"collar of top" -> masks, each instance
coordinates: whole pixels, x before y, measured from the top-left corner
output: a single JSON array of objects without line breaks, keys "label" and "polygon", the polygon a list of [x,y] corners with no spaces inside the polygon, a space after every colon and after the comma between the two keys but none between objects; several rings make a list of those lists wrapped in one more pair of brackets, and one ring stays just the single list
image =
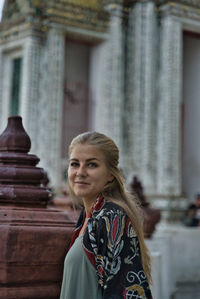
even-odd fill
[{"label": "collar of top", "polygon": [[105,200],[102,194],[100,194],[97,198],[94,204],[89,213],[88,218],[91,218],[91,216],[97,213],[101,210],[105,203]]}]

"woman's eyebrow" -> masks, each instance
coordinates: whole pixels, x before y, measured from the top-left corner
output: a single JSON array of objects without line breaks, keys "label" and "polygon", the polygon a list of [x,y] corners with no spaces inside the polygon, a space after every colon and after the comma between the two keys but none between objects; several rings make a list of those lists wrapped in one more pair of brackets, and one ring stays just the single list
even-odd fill
[{"label": "woman's eyebrow", "polygon": [[[101,161],[99,159],[95,158],[90,158],[85,161],[89,162],[94,160]],[[72,158],[68,161],[80,161],[76,158]]]},{"label": "woman's eyebrow", "polygon": [[101,161],[99,159],[95,158],[90,158],[86,160],[88,162],[94,160]]}]

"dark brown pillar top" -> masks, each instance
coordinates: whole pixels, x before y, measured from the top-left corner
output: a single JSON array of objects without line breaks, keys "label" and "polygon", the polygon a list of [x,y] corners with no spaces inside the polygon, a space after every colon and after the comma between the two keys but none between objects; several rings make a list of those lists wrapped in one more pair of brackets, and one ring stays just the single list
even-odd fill
[{"label": "dark brown pillar top", "polygon": [[13,116],[8,118],[8,124],[5,130],[0,136],[0,204],[6,204],[32,206],[36,206],[45,207],[47,204],[51,196],[51,192],[45,187],[42,184],[46,174],[42,168],[36,167],[40,159],[35,155],[29,154],[31,146],[31,141],[22,124],[22,118],[19,116]]}]

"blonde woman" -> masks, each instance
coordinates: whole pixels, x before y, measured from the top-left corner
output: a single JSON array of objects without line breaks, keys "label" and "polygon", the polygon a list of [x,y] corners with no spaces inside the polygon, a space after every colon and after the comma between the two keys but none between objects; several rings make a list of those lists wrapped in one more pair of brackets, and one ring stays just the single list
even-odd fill
[{"label": "blonde woman", "polygon": [[73,139],[69,148],[68,184],[72,196],[79,199],[83,203],[83,208],[71,241],[70,248],[65,259],[63,278],[60,299],[120,299],[124,298],[129,299],[152,299],[149,283],[151,282],[150,264],[150,260],[147,249],[144,242],[140,211],[134,199],[126,190],[124,184],[124,180],[118,167],[119,151],[113,140],[103,134],[95,132],[86,132]]}]

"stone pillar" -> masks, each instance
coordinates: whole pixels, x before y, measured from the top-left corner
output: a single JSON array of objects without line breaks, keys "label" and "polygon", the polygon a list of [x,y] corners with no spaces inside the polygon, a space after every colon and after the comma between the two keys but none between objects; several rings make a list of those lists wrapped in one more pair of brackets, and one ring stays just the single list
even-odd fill
[{"label": "stone pillar", "polygon": [[[1,79],[0,82],[0,112],[2,116],[3,102],[3,80]],[[3,54],[1,48],[0,50],[0,78],[2,78],[3,78]],[[3,129],[2,123],[2,119],[0,122],[0,130]]]},{"label": "stone pillar", "polygon": [[126,168],[126,172],[132,176],[138,175],[145,187],[145,193],[150,194],[155,190],[156,168],[156,152],[155,148],[156,140],[156,114],[157,109],[156,100],[156,84],[157,50],[157,30],[155,6],[154,1],[145,1],[143,2],[134,3],[130,9],[127,27],[127,36],[126,40],[127,44],[126,81],[126,96],[125,101],[126,121],[126,133],[124,142],[125,146]]},{"label": "stone pillar", "polygon": [[40,130],[39,134],[40,138],[39,140],[43,140],[43,144],[40,144],[39,151],[43,164],[42,164],[47,170],[51,180],[55,186],[61,186],[61,152],[62,120],[63,98],[64,71],[65,59],[65,38],[62,32],[52,28],[47,33],[47,39],[46,44],[43,49],[41,61],[41,73],[45,74],[41,77],[40,92],[40,105],[41,109],[40,114],[40,123],[44,125],[44,130]]},{"label": "stone pillar", "polygon": [[12,65],[10,57],[3,52],[3,48],[0,51],[0,79],[1,77],[0,84],[0,128],[2,131],[5,126],[7,121],[7,117],[9,116],[10,100],[11,89],[12,73]]},{"label": "stone pillar", "polygon": [[181,88],[182,66],[182,31],[181,24],[168,14],[162,16],[161,23],[160,42],[161,40],[160,53],[159,92],[158,107],[158,123],[157,152],[157,188],[158,200],[156,204],[159,207],[165,210],[181,210],[181,205],[184,202],[180,200],[181,192],[181,121]]},{"label": "stone pillar", "polygon": [[122,7],[121,0],[119,4],[109,4],[106,8],[110,14],[110,26],[107,40],[106,40],[101,48],[101,59],[102,63],[100,67],[101,76],[99,76],[100,82],[100,88],[97,101],[96,115],[95,119],[96,119],[95,129],[106,134],[114,139],[114,140],[121,149],[122,145],[122,132],[123,110],[123,43],[122,20]]},{"label": "stone pillar", "polygon": [[46,208],[48,202],[50,198],[51,193],[42,183],[45,177],[43,169],[35,166],[38,164],[39,158],[32,154],[28,154],[31,144],[30,139],[24,130],[22,123],[21,116],[9,117],[8,125],[6,129],[0,137],[0,266],[0,298],[5,299],[11,299],[15,298],[26,299],[58,299],[61,285],[64,259],[75,223],[69,214],[53,208]]},{"label": "stone pillar", "polygon": [[23,116],[24,124],[32,140],[33,147],[32,148],[33,151],[37,150],[38,146],[37,138],[37,134],[39,130],[39,121],[37,121],[40,113],[39,106],[39,100],[40,96],[39,92],[40,74],[40,61],[41,41],[39,37],[35,37],[31,36],[25,40],[24,49],[22,53],[22,65],[23,65],[22,69],[21,92],[21,97],[20,110],[19,114]]}]

